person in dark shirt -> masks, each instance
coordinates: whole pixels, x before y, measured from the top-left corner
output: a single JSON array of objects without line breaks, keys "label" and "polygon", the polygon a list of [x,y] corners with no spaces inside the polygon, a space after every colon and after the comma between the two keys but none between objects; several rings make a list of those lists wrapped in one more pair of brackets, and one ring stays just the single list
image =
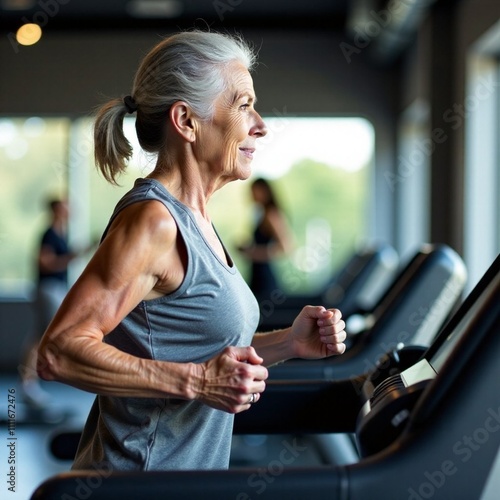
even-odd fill
[{"label": "person in dark shirt", "polygon": [[23,398],[28,405],[37,408],[43,408],[49,403],[49,395],[41,388],[36,371],[36,354],[39,341],[61,304],[68,290],[68,265],[78,255],[69,248],[67,237],[67,228],[69,212],[66,200],[52,199],[48,204],[51,216],[50,226],[46,229],[41,238],[36,262],[37,266],[37,279],[36,294],[34,302],[34,315],[35,323],[33,336],[28,341],[23,363],[19,366],[22,383]]}]

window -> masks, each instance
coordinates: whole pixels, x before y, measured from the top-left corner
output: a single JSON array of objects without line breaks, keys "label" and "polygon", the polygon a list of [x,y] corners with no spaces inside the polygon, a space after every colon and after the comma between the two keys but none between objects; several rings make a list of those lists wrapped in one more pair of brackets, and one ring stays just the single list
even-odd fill
[{"label": "window", "polygon": [[[277,263],[284,291],[291,293],[314,291],[326,283],[333,272],[366,237],[369,206],[370,182],[374,143],[374,133],[370,124],[362,118],[299,118],[272,116],[265,119],[269,132],[259,143],[253,166],[254,175],[270,178],[282,202],[295,238],[295,249],[292,256]],[[134,148],[134,156],[118,187],[108,184],[95,168],[93,158],[92,121],[88,118],[73,120],[62,118],[34,118],[0,120],[0,168],[2,177],[0,203],[3,214],[10,214],[0,220],[1,253],[0,260],[0,294],[11,294],[30,285],[34,279],[34,258],[40,235],[48,222],[44,202],[51,196],[68,196],[70,209],[70,241],[73,247],[82,248],[99,239],[119,198],[130,188],[137,177],[145,176],[154,168],[155,159],[141,151],[136,138],[133,118],[125,118],[125,131]],[[252,216],[248,182],[235,182],[227,186],[213,197],[210,208],[214,224],[244,276],[246,265],[234,248],[250,236]],[[71,277],[76,278],[87,261],[83,258],[73,266]]]},{"label": "window", "polygon": [[46,215],[46,204],[49,198],[65,196],[67,185],[67,139],[71,121],[63,118],[47,119],[33,118],[0,119],[0,214],[0,294],[21,295],[28,293],[34,276],[34,253],[38,243],[38,239],[47,222]]},{"label": "window", "polygon": [[500,134],[500,90],[498,86],[500,75],[500,21],[484,34],[471,49],[467,61],[467,78],[463,114],[465,118],[465,168],[464,191],[465,202],[464,209],[464,258],[469,274],[469,290],[473,287],[496,257],[500,249],[500,201],[498,195],[500,188],[500,154],[498,138]]},{"label": "window", "polygon": [[396,175],[389,178],[390,186],[395,195],[397,209],[394,215],[396,223],[396,248],[401,256],[411,254],[424,242],[429,241],[430,202],[429,198],[430,188],[430,157],[432,153],[432,143],[430,139],[430,111],[428,103],[420,99],[412,103],[402,114],[398,126],[398,142],[399,146]]},{"label": "window", "polygon": [[[276,264],[283,291],[290,294],[312,293],[321,289],[329,280],[336,269],[358,246],[366,242],[368,214],[370,207],[370,181],[374,150],[374,132],[370,122],[361,118],[302,118],[275,116],[264,117],[269,133],[257,142],[257,151],[252,164],[253,177],[265,177],[271,181],[283,206],[295,239],[294,253]],[[213,197],[211,204],[212,216],[222,237],[242,272],[245,276],[247,263],[239,257],[235,247],[249,238],[252,221],[249,182],[238,182],[227,186]]]}]

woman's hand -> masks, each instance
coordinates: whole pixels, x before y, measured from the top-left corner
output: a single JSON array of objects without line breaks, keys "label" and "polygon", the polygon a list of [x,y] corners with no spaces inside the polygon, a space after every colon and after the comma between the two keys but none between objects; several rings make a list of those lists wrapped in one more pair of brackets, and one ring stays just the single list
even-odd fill
[{"label": "woman's hand", "polygon": [[292,350],[297,358],[314,359],[326,357],[341,354],[345,351],[346,347],[344,342],[346,338],[345,323],[341,318],[341,312],[337,309],[326,309],[321,306],[305,306],[293,322],[290,332],[290,339]]},{"label": "woman's hand", "polygon": [[195,386],[196,398],[211,407],[231,413],[237,413],[249,409],[251,405],[259,400],[260,394],[266,389],[265,381],[268,376],[268,370],[262,365],[263,359],[257,355],[253,347],[227,347],[220,354],[206,362],[196,365]]}]

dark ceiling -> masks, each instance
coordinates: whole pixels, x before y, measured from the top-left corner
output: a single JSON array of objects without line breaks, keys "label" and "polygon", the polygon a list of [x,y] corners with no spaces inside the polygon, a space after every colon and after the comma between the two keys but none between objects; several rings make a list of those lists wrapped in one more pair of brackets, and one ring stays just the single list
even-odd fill
[{"label": "dark ceiling", "polygon": [[419,24],[428,10],[436,0],[135,0],[0,0],[0,33],[14,33],[23,23],[32,22],[38,24],[47,32],[54,31],[135,30],[167,28],[186,29],[195,27],[227,30],[249,28],[291,30],[323,30],[349,37],[355,42],[360,33],[379,30],[373,49],[378,50],[378,61],[393,62],[411,40]]},{"label": "dark ceiling", "polygon": [[49,29],[68,29],[89,30],[105,27],[112,29],[136,29],[168,24],[182,25],[188,23],[191,27],[196,19],[211,26],[216,25],[263,27],[315,27],[322,26],[334,29],[343,29],[352,0],[116,0],[0,0],[0,10],[2,29],[7,26],[13,29],[25,19],[43,24]]}]

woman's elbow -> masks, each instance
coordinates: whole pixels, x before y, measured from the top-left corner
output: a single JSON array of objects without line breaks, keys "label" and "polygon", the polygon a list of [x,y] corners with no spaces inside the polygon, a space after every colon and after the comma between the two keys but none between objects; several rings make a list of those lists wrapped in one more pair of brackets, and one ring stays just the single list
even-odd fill
[{"label": "woman's elbow", "polygon": [[36,369],[38,375],[42,380],[51,381],[59,380],[60,349],[58,347],[54,342],[42,342],[38,348]]}]

